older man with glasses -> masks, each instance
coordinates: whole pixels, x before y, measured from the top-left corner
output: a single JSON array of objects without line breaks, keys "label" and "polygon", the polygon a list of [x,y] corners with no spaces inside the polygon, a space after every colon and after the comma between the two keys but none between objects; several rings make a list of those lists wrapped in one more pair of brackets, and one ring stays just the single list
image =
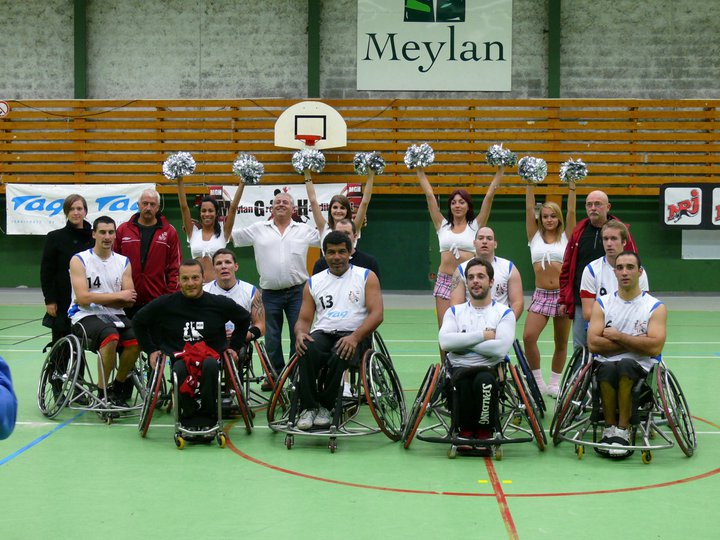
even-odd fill
[{"label": "older man with glasses", "polygon": [[[621,220],[608,213],[611,207],[607,194],[598,190],[589,193],[586,198],[585,206],[588,217],[580,221],[573,230],[565,252],[560,278],[560,294],[559,301],[561,314],[566,313],[573,321],[573,348],[587,346],[587,325],[582,315],[582,304],[580,294],[582,271],[588,263],[605,255],[602,237],[602,228],[609,219]],[[633,239],[629,232],[628,225],[628,236],[625,250],[637,252],[637,248]]]}]

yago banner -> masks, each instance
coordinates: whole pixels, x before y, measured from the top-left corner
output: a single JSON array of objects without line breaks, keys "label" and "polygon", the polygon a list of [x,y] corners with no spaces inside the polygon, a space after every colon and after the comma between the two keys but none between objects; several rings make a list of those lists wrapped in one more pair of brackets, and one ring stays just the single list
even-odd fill
[{"label": "yago banner", "polygon": [[42,235],[64,226],[66,221],[63,211],[63,201],[69,195],[75,193],[81,194],[87,200],[88,208],[87,220],[91,222],[100,215],[109,215],[119,224],[129,219],[131,215],[137,211],[137,202],[142,191],[149,188],[155,188],[155,184],[52,185],[8,184],[6,188],[7,234],[12,235],[34,234]]},{"label": "yago banner", "polygon": [[[296,210],[293,215],[294,220],[315,226],[315,223],[304,183],[303,184],[260,185],[245,186],[234,225],[235,229],[246,227],[259,220],[268,220],[272,218],[271,213],[272,201],[276,194],[283,192],[289,193],[295,200]],[[361,200],[361,184],[314,184],[317,198],[322,212],[326,217],[331,198],[337,194],[345,195],[350,201],[355,213]],[[237,186],[220,186],[215,188],[210,187],[210,193],[218,199],[222,196],[224,207],[228,207],[237,190]]]},{"label": "yago banner", "polygon": [[510,91],[512,66],[512,0],[365,0],[358,0],[357,47],[357,90],[388,90],[481,91]]}]

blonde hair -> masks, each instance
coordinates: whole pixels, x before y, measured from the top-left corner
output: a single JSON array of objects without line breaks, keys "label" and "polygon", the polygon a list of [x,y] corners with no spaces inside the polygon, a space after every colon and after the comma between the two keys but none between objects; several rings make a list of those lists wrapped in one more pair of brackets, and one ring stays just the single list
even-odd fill
[{"label": "blonde hair", "polygon": [[553,234],[555,235],[555,241],[559,240],[565,229],[564,220],[561,209],[557,203],[549,201],[542,204],[537,219],[537,226],[543,239],[545,239],[546,233],[551,234],[551,231],[547,231],[544,226],[542,218],[542,213],[543,209],[549,209],[558,217],[558,226],[556,230]]}]

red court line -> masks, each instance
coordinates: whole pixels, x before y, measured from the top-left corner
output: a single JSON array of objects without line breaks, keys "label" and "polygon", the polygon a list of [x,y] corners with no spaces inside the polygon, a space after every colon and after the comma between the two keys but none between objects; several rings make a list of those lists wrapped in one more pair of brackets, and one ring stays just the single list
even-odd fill
[{"label": "red court line", "polygon": [[484,460],[490,479],[493,489],[508,536],[512,540],[520,540],[503,490],[502,485],[497,476],[491,457],[485,457]]},{"label": "red court line", "polygon": [[697,416],[692,415],[692,419],[693,418],[696,420],[703,422],[716,428],[720,429],[720,425],[717,424],[710,421]]},{"label": "red court line", "polygon": [[[247,454],[238,449],[228,437],[226,446],[237,455],[251,462],[275,471],[303,478],[336,485],[390,492],[410,494],[454,496],[475,497],[493,497],[498,498],[496,484],[493,483],[494,493],[461,492],[447,491],[421,490],[369,485],[321,477],[295,471],[270,464]],[[673,486],[699,480],[720,474],[720,467],[694,476],[649,485],[601,490],[571,492],[541,493],[527,493],[505,494],[500,487],[503,501],[498,500],[498,504],[506,504],[505,499],[510,498],[531,498],[600,495],[640,491]],[[234,424],[225,431],[228,435]],[[495,474],[493,466],[492,473],[488,467],[488,474]]]}]

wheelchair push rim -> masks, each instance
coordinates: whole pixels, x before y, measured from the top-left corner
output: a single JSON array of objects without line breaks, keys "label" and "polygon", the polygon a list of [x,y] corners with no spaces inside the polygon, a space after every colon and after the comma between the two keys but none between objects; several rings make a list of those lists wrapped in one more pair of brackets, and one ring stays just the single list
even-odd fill
[{"label": "wheelchair push rim", "polygon": [[381,431],[392,441],[397,441],[401,439],[405,424],[406,410],[403,392],[399,379],[389,359],[381,352],[369,350],[366,353],[361,366],[361,378],[365,394],[370,411]]},{"label": "wheelchair push rim", "polygon": [[414,401],[406,423],[402,438],[404,448],[407,449],[415,436],[428,408],[431,398],[434,394],[437,386],[440,372],[441,371],[440,364],[432,364],[428,369]]}]

